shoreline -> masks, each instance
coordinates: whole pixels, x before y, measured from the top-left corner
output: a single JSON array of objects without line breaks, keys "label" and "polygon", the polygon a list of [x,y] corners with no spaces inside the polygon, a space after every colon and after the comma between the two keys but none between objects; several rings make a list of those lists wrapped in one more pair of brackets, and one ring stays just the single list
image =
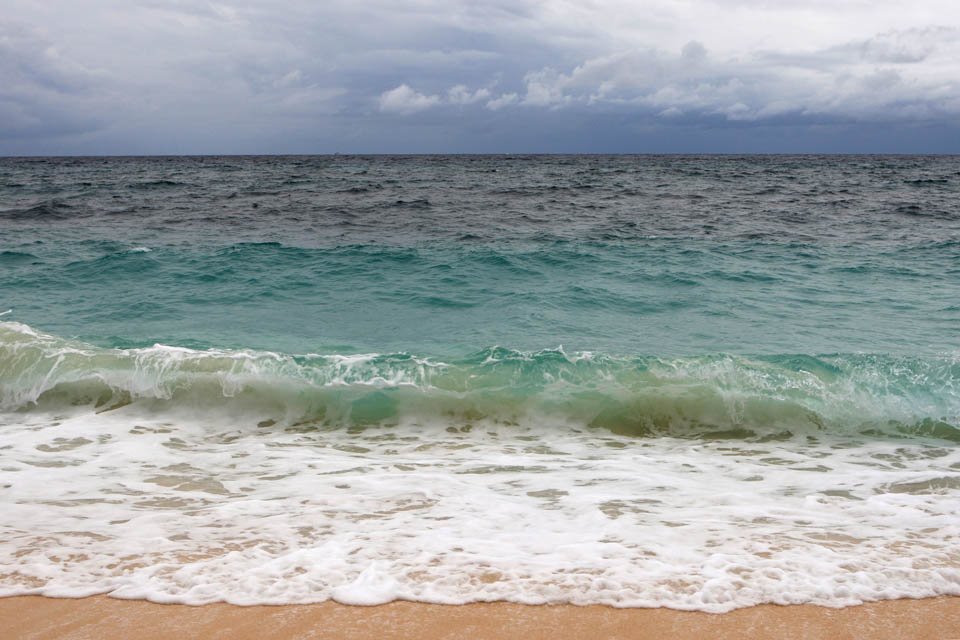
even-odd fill
[{"label": "shoreline", "polygon": [[456,605],[440,605],[401,601],[370,607],[344,605],[331,601],[311,605],[239,606],[220,603],[197,606],[153,603],[141,600],[121,600],[102,595],[77,599],[19,596],[0,598],[0,637],[19,640],[65,639],[72,640],[118,637],[134,640],[201,637],[210,639],[309,638],[367,639],[412,638],[423,640],[450,638],[492,639],[519,637],[535,639],[576,638],[680,638],[707,637],[715,639],[786,638],[943,639],[960,638],[960,596],[889,600],[836,609],[814,605],[759,605],[721,614],[667,609],[621,609],[600,605],[527,605],[502,602]]}]

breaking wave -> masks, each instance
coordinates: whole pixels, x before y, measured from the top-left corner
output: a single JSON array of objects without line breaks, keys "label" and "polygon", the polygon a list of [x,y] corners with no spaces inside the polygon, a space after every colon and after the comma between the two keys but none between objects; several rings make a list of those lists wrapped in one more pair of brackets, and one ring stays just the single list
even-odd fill
[{"label": "breaking wave", "polygon": [[240,408],[260,424],[323,428],[358,427],[440,420],[463,426],[486,420],[505,424],[544,421],[580,428],[603,428],[622,435],[721,438],[767,438],[820,431],[930,436],[960,442],[960,358],[955,353],[922,358],[874,354],[743,356],[718,353],[693,357],[619,356],[554,349],[527,353],[494,346],[459,358],[440,359],[403,353],[294,355],[252,350],[198,350],[162,345],[138,349],[101,348],[45,334],[17,322],[0,322],[0,408],[15,412],[88,404],[100,411],[139,402],[161,411],[182,407],[200,411]]}]

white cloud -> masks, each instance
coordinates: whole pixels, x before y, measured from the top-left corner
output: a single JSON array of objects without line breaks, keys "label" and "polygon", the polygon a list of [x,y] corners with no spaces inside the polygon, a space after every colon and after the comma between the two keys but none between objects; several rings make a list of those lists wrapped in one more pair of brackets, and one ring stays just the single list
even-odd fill
[{"label": "white cloud", "polygon": [[392,89],[384,92],[380,95],[379,102],[380,111],[390,113],[408,114],[424,110],[441,103],[441,98],[436,95],[425,95],[416,91],[406,84],[402,84]]},{"label": "white cloud", "polygon": [[522,100],[494,99],[498,107],[519,102],[526,106],[582,109],[607,106],[633,107],[673,119],[680,114],[718,116],[738,122],[780,118],[788,114],[879,121],[927,119],[960,115],[960,78],[952,72],[955,60],[960,60],[960,29],[939,28],[923,30],[889,31],[867,39],[809,52],[758,52],[752,55],[722,56],[710,54],[700,42],[690,41],[677,54],[653,49],[634,49],[591,58],[564,73],[550,67],[525,74],[526,93]]},{"label": "white cloud", "polygon": [[516,104],[519,102],[519,97],[517,93],[506,93],[490,100],[485,105],[487,109],[495,111],[508,106]]},{"label": "white cloud", "polygon": [[445,95],[426,95],[417,91],[408,85],[402,84],[381,94],[379,98],[379,108],[381,112],[405,115],[442,105],[453,106],[465,106],[487,101],[491,98],[491,91],[486,88],[471,90],[465,85],[461,84],[454,85],[446,91]]},{"label": "white cloud", "polygon": [[569,101],[569,97],[564,95],[564,90],[567,78],[553,69],[548,67],[539,71],[531,72],[525,76],[526,94],[521,103],[529,106],[554,107],[562,105]]},{"label": "white cloud", "polygon": [[490,96],[490,92],[487,88],[482,88],[472,92],[464,85],[458,84],[448,90],[447,95],[447,102],[451,104],[460,105],[468,105],[488,99]]}]

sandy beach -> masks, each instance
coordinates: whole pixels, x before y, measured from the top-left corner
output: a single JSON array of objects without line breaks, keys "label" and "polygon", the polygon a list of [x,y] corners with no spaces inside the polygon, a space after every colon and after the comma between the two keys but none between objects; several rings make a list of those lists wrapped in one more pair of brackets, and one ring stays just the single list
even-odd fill
[{"label": "sandy beach", "polygon": [[904,639],[960,639],[960,597],[886,601],[841,609],[812,606],[757,606],[719,615],[663,609],[618,609],[602,606],[532,606],[504,603],[449,606],[399,602],[373,607],[346,606],[331,602],[313,605],[238,607],[222,603],[195,607],[122,600],[99,596],[81,599],[56,599],[40,597],[15,597],[0,599],[0,637],[11,639],[73,639],[126,638],[132,640],[171,638],[243,639],[248,638],[327,638],[360,639],[417,638],[421,640],[455,638],[490,639],[520,637],[534,639],[581,638],[685,638],[744,639],[759,638]]}]

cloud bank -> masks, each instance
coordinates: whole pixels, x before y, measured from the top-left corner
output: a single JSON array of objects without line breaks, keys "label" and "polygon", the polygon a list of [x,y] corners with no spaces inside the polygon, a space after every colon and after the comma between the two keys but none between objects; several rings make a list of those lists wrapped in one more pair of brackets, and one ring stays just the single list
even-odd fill
[{"label": "cloud bank", "polygon": [[671,0],[574,2],[567,0],[362,2],[289,0],[89,0],[85,2],[8,0],[0,21],[0,153],[223,153],[580,151],[960,151],[960,5],[942,0],[918,0],[909,6],[893,1]]}]

